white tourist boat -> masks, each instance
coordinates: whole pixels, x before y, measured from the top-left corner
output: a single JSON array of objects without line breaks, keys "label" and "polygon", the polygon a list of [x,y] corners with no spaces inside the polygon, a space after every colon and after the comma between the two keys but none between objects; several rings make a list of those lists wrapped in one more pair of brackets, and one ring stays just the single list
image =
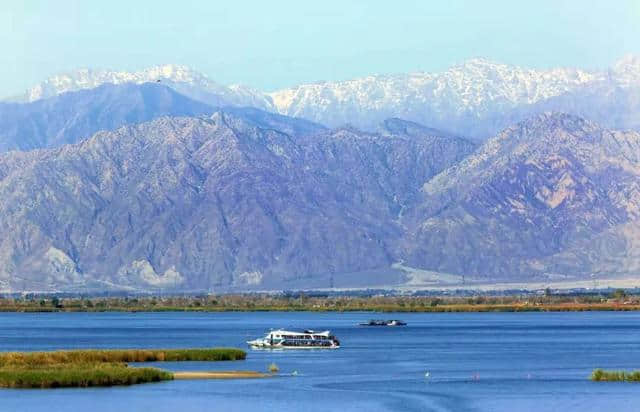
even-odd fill
[{"label": "white tourist boat", "polygon": [[336,349],[340,347],[340,343],[336,337],[331,335],[329,331],[317,332],[311,330],[307,330],[300,332],[288,331],[280,329],[270,331],[265,337],[246,342],[252,348],[257,349],[261,348],[270,349]]}]

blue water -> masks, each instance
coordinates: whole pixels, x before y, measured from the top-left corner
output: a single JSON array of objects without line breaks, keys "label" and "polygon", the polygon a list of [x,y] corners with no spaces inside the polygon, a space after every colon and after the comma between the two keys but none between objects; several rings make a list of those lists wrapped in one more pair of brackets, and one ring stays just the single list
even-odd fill
[{"label": "blue water", "polygon": [[[385,314],[383,318],[400,318],[410,324],[401,328],[371,328],[355,326],[358,322],[380,316],[363,313],[196,313],[0,314],[0,351],[82,348],[185,347],[225,346],[244,347],[246,340],[262,336],[271,327],[329,329],[340,338],[342,348],[338,350],[288,351],[250,351],[246,361],[230,362],[157,363],[160,367],[173,370],[265,370],[274,361],[284,376],[266,379],[222,381],[216,380],[174,381],[126,387],[75,389],[27,390],[0,389],[0,411],[149,411],[322,411],[573,411],[640,410],[640,383],[590,383],[588,376],[593,368],[640,368],[640,313],[602,313]],[[296,370],[297,376],[287,375]]]}]

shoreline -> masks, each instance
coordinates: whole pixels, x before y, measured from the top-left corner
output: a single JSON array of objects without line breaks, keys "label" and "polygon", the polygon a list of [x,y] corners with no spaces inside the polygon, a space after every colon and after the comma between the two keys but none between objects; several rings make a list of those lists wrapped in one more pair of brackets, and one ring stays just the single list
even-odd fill
[{"label": "shoreline", "polygon": [[264,378],[272,376],[272,375],[255,371],[181,371],[177,372],[172,372],[174,380],[185,380],[208,379],[249,379]]},{"label": "shoreline", "polygon": [[640,304],[559,304],[557,305],[440,305],[433,307],[423,307],[409,308],[401,306],[394,306],[339,308],[277,307],[247,308],[230,307],[216,308],[166,307],[142,307],[138,308],[122,307],[114,307],[97,309],[79,308],[0,308],[0,313],[151,313],[174,312],[209,313],[248,312],[300,312],[333,313],[358,312],[371,313],[467,313],[534,312],[631,312],[640,311]]},{"label": "shoreline", "polygon": [[302,292],[273,295],[258,294],[170,296],[78,297],[32,296],[0,299],[0,312],[32,312],[43,313],[80,312],[84,313],[101,312],[241,312],[372,312],[429,313],[456,312],[531,312],[604,311],[640,311],[640,295],[637,290],[629,291],[618,289],[607,293],[587,294],[561,294],[548,289],[541,293],[533,295],[527,294],[497,295],[480,294],[471,296],[447,295],[392,295],[380,294],[360,295],[308,295]]}]

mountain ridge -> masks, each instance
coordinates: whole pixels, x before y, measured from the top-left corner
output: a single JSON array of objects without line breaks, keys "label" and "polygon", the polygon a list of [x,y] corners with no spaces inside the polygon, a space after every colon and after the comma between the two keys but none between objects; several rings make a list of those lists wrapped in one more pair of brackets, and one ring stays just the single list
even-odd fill
[{"label": "mountain ridge", "polygon": [[270,92],[264,92],[244,86],[221,86],[203,75],[185,66],[171,65],[157,66],[139,72],[87,71],[53,77],[27,92],[24,99],[35,99],[48,94],[56,94],[76,88],[94,87],[98,82],[151,81],[160,80],[180,93],[213,106],[250,106],[290,116],[303,118],[331,127],[353,124],[357,129],[373,131],[382,120],[397,117],[472,138],[482,140],[494,135],[504,128],[533,115],[550,110],[573,113],[615,129],[640,129],[640,57],[629,55],[618,60],[607,70],[585,70],[570,68],[532,69],[493,62],[487,59],[475,58],[453,66],[442,72],[419,72],[389,75],[373,75],[349,80],[306,83]]},{"label": "mountain ridge", "polygon": [[[606,83],[634,90],[634,96],[640,92],[640,66],[632,55],[619,60],[609,71],[588,71],[566,68],[542,70],[529,69],[497,63],[484,59],[473,59],[438,73],[419,72],[406,74],[369,76],[353,80],[304,84],[291,88],[269,93],[279,112],[311,119],[330,126],[346,122],[352,123],[361,128],[367,129],[385,118],[394,116],[443,129],[454,127],[453,132],[474,138],[483,139],[496,133],[505,127],[538,112],[547,111],[546,102],[575,92],[583,88],[597,88]],[[630,112],[633,118],[630,127],[638,127],[640,115],[637,105]],[[569,112],[576,99],[571,99],[556,110]],[[626,129],[627,123],[617,123],[609,126]],[[582,110],[578,115],[591,117],[590,110]],[[608,121],[607,116],[601,116],[593,120]]]},{"label": "mountain ridge", "polygon": [[182,95],[164,85],[153,83],[136,84],[127,83],[119,85],[103,84],[96,88],[65,93],[48,99],[43,99],[30,103],[0,103],[0,151],[15,150],[27,150],[59,146],[63,144],[74,143],[103,129],[113,129],[122,125],[146,121],[165,115],[198,115],[214,112],[212,107]]},{"label": "mountain ridge", "polygon": [[54,149],[0,154],[0,283],[5,290],[103,290],[219,290],[234,291],[280,289],[313,285],[426,287],[502,283],[585,281],[595,272],[601,278],[634,277],[640,248],[636,229],[640,223],[640,133],[612,131],[576,116],[559,113],[540,114],[510,127],[481,145],[410,122],[392,118],[382,124],[380,134],[349,128],[307,130],[307,124],[288,125],[288,118],[236,108],[203,117],[165,117],[96,134],[89,139]]},{"label": "mountain ridge", "polygon": [[94,88],[104,84],[117,84],[132,83],[136,84],[161,82],[166,84],[185,96],[199,100],[214,106],[236,105],[241,106],[252,106],[260,108],[269,108],[271,104],[260,92],[247,86],[239,85],[223,86],[210,79],[205,75],[194,70],[184,65],[166,64],[151,67],[138,71],[132,72],[101,69],[81,69],[52,76],[39,84],[29,89],[23,94],[6,100],[19,103],[32,102],[45,98],[49,98],[68,92]]}]

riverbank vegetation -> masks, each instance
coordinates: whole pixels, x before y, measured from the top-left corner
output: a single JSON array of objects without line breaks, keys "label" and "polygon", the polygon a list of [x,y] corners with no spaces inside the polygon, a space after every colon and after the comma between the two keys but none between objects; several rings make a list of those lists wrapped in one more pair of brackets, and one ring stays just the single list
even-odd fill
[{"label": "riverbank vegetation", "polygon": [[228,361],[245,359],[247,352],[232,348],[208,348],[204,349],[168,349],[96,350],[83,350],[40,352],[16,352],[0,353],[0,387],[15,388],[43,388],[127,385],[175,379],[173,373],[156,368],[142,367],[129,367],[128,362],[181,361]]},{"label": "riverbank vegetation", "polygon": [[604,381],[615,382],[640,382],[640,371],[608,371],[601,369],[597,369],[592,372],[590,379],[593,381],[597,381],[600,382]]},{"label": "riverbank vegetation", "polygon": [[132,368],[123,363],[100,363],[78,364],[56,364],[30,367],[24,366],[10,366],[0,368],[0,387],[13,388],[44,388],[77,387],[127,385],[161,381],[173,379],[173,373],[154,368]]},{"label": "riverbank vegetation", "polygon": [[130,312],[191,311],[217,312],[228,311],[365,311],[388,312],[531,312],[554,311],[631,311],[640,310],[640,296],[628,294],[622,289],[608,293],[588,294],[554,294],[548,291],[538,294],[502,296],[481,295],[471,296],[372,295],[366,296],[331,295],[281,294],[212,295],[194,296],[134,296],[112,297],[61,297],[49,295],[0,298],[0,311],[13,312],[87,312],[126,311]]},{"label": "riverbank vegetation", "polygon": [[122,349],[100,350],[77,350],[42,352],[12,352],[0,353],[0,367],[25,365],[30,366],[39,366],[57,364],[80,364],[114,362],[124,363],[133,362],[178,361],[225,361],[244,360],[247,356],[243,350],[232,348],[203,348],[201,349]]}]

